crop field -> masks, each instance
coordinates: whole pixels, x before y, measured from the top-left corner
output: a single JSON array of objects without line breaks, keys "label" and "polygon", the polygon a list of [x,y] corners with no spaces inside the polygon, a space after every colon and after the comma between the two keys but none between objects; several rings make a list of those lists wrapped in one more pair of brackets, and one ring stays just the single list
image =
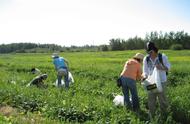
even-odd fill
[{"label": "crop field", "polygon": [[[190,50],[174,51],[160,51],[167,55],[171,64],[171,69],[168,76],[167,96],[170,104],[170,111],[168,114],[167,118],[163,119],[160,115],[159,108],[156,117],[151,123],[149,119],[147,105],[147,94],[138,80],[137,85],[140,101],[140,107],[142,111],[139,115],[129,110],[122,106],[115,106],[113,103],[113,94],[122,94],[121,89],[116,86],[116,80],[123,68],[124,62],[138,52],[146,53],[142,50],[135,50],[133,51],[96,52],[72,52],[60,53],[60,55],[67,59],[69,63],[70,70],[73,75],[75,81],[68,90],[55,87],[54,84],[56,80],[56,74],[50,53],[39,53],[34,54],[30,53],[8,54],[0,54],[0,108],[7,106],[15,110],[7,115],[0,111],[0,123],[7,124],[11,123],[15,124],[38,123],[50,124],[69,123],[106,124],[129,124],[162,123],[166,123],[170,124],[181,123],[187,124],[190,123]],[[49,87],[45,89],[40,89],[36,87],[25,87],[36,75],[29,73],[32,66],[40,69],[42,73],[48,74],[48,78],[45,82]]]}]

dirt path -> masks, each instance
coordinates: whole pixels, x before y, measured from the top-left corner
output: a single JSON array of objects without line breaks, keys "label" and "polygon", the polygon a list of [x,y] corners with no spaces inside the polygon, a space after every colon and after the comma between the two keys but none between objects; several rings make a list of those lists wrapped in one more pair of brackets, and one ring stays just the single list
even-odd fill
[{"label": "dirt path", "polygon": [[10,106],[6,105],[7,106],[0,106],[0,115],[4,116],[8,121],[9,122],[17,123],[22,124],[43,124],[45,123],[50,124],[54,123],[52,124],[57,124],[59,123],[53,120],[50,120],[46,118],[43,118],[41,114],[37,114],[31,113],[24,114],[21,112],[19,112],[17,108],[14,108]]},{"label": "dirt path", "polygon": [[10,106],[0,106],[0,114],[4,115],[2,116],[7,116],[8,117],[16,114],[17,110],[16,112],[16,109],[15,109]]}]

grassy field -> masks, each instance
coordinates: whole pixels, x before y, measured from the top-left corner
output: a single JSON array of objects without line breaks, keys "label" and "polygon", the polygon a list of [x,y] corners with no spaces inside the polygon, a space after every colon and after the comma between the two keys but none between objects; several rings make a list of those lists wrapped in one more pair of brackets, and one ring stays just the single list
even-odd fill
[{"label": "grassy field", "polygon": [[[0,69],[1,67],[0,76],[0,106],[10,106],[16,109],[16,113],[9,116],[0,115],[0,123],[16,123],[20,124],[29,123],[75,123],[109,123],[113,124],[118,123],[143,123],[150,123],[146,106],[147,102],[147,95],[139,81],[138,83],[138,92],[140,99],[140,104],[142,111],[139,116],[123,107],[114,106],[113,102],[113,93],[122,94],[121,90],[117,87],[115,82],[121,71],[126,60],[131,57],[137,52],[144,53],[143,49],[139,51],[126,51],[104,52],[80,52],[62,53],[60,54],[70,61],[70,70],[74,76],[75,82],[68,91],[63,89],[57,88],[53,86],[56,79],[56,75],[50,54],[0,54]],[[190,51],[186,50],[187,51],[162,51],[168,56],[171,63],[171,70],[168,76],[168,91],[167,95],[169,99],[171,110],[167,118],[163,120],[158,113],[156,119],[151,123],[189,123],[190,121],[190,65]],[[32,67],[36,67],[48,75],[46,82],[48,85],[48,89],[40,89],[33,87],[29,88],[25,86],[36,76],[29,72]],[[11,82],[17,83],[15,85]]]}]

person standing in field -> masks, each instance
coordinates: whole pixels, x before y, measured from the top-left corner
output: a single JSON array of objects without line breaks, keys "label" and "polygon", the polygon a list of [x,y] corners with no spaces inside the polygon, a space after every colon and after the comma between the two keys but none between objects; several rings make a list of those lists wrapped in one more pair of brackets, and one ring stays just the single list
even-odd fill
[{"label": "person standing in field", "polygon": [[62,78],[63,77],[64,77],[65,87],[65,88],[69,88],[69,84],[68,73],[68,62],[65,58],[61,57],[58,57],[60,56],[56,53],[53,53],[52,57],[53,59],[53,63],[57,72],[58,87],[62,86],[61,82]]},{"label": "person standing in field", "polygon": [[[144,55],[140,53],[137,53],[133,58],[128,60],[125,64],[123,70],[120,75],[121,75],[122,89],[122,91],[124,95],[124,104],[130,109],[135,110],[133,111],[138,111],[140,107],[139,106],[139,101],[136,85],[136,80],[141,79],[142,71],[141,64],[144,57]],[[132,98],[132,104],[129,98],[129,91],[130,91]]]},{"label": "person standing in field", "polygon": [[166,90],[167,75],[166,75],[168,70],[170,69],[170,64],[166,55],[158,52],[158,49],[153,42],[148,42],[146,48],[146,50],[148,54],[145,58],[144,56],[143,65],[143,75],[145,79],[152,74],[152,73],[155,67],[156,68],[160,71],[159,72],[162,86],[163,91],[161,92],[156,92],[158,93],[152,92],[148,92],[148,104],[150,116],[151,118],[154,117],[156,109],[156,102],[157,98],[158,98],[160,105],[161,112],[164,114],[167,112],[168,104],[167,99],[165,94]]}]

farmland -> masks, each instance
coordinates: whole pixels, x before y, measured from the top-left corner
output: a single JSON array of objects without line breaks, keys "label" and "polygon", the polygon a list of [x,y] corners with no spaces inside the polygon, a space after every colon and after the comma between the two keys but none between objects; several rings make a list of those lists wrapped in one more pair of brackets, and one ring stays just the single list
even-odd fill
[{"label": "farmland", "polygon": [[[0,106],[10,106],[17,110],[16,114],[9,116],[0,115],[0,123],[30,123],[32,119],[36,123],[112,123],[151,123],[148,116],[147,103],[147,95],[142,86],[137,82],[138,93],[140,100],[140,106],[142,110],[139,116],[135,113],[128,110],[121,106],[114,106],[113,101],[113,94],[122,94],[120,89],[117,87],[115,82],[121,71],[126,60],[131,57],[137,52],[146,53],[142,50],[136,50],[132,51],[99,52],[71,52],[61,53],[62,56],[68,59],[70,70],[74,77],[75,83],[71,85],[69,90],[54,87],[53,85],[56,79],[56,73],[52,61],[51,54],[40,53],[31,54],[33,53],[5,54],[0,54],[0,69],[1,67],[0,76]],[[171,64],[171,69],[168,76],[168,81],[167,94],[169,101],[171,110],[166,119],[162,119],[158,113],[156,118],[152,123],[189,123],[190,121],[190,65],[190,50],[183,50],[181,51],[161,51],[168,56]],[[48,85],[48,89],[41,89],[34,87],[25,87],[35,76],[29,72],[32,67],[35,67],[48,74],[47,80],[45,81]]]}]

